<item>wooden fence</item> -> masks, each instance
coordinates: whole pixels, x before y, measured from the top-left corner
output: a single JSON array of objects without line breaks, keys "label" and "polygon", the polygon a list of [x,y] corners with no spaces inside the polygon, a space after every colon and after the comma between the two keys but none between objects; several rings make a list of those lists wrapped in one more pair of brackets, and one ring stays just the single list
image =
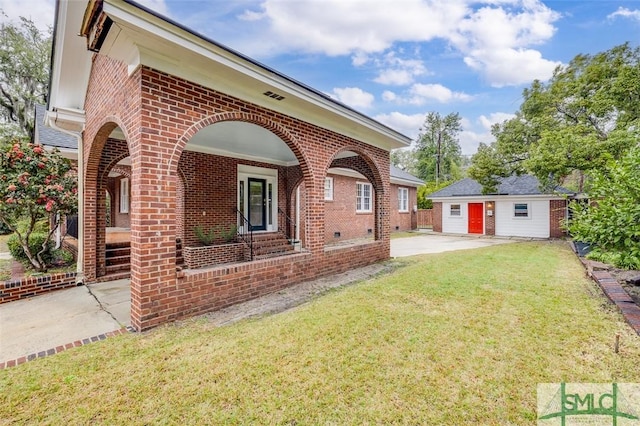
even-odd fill
[{"label": "wooden fence", "polygon": [[420,209],[417,213],[417,228],[429,228],[433,226],[433,209]]}]

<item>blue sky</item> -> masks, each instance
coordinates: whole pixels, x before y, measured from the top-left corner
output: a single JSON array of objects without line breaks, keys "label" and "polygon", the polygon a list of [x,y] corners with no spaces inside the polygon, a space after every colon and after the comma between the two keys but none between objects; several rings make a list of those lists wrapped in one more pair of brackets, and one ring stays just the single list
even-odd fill
[{"label": "blue sky", "polygon": [[[573,1],[503,0],[481,1],[459,0],[181,0],[138,0],[143,4],[214,40],[251,57],[301,82],[317,89],[415,139],[427,113],[435,110],[443,115],[457,111],[463,119],[463,132],[459,135],[463,153],[469,155],[475,153],[478,142],[491,142],[490,125],[510,117],[519,108],[522,90],[535,79],[547,80],[557,65],[566,64],[578,53],[596,53],[625,42],[637,47],[640,42],[640,1]],[[50,0],[0,0],[0,7],[11,19],[28,14],[42,29],[53,23],[54,2]]]}]

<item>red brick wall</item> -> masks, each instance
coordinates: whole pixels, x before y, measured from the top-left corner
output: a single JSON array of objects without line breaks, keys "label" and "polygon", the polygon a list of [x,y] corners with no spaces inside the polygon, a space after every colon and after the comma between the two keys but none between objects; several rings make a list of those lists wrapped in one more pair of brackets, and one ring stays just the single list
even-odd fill
[{"label": "red brick wall", "polygon": [[[332,201],[325,200],[325,243],[329,244],[341,241],[372,236],[374,231],[374,211],[370,212],[356,212],[356,188],[357,182],[368,182],[366,179],[330,174],[326,176],[333,178],[334,190]],[[372,206],[375,202],[375,195],[372,193]],[[336,232],[340,233],[339,237],[334,236]]]},{"label": "red brick wall", "polygon": [[433,231],[436,232],[442,232],[442,209],[443,207],[442,202],[433,202],[432,214],[433,222]]},{"label": "red brick wall", "polygon": [[172,301],[162,310],[160,315],[147,322],[149,328],[166,322],[223,308],[247,300],[277,291],[303,281],[329,274],[339,273],[387,259],[389,255],[389,240],[347,247],[326,248],[320,261],[310,253],[305,253],[244,263],[197,270],[180,271],[178,281],[162,288],[163,299]]},{"label": "red brick wall", "polygon": [[[485,204],[485,235],[489,235],[491,236],[495,235],[495,201],[486,201]],[[492,215],[489,215],[489,211],[492,211]]]},{"label": "red brick wall", "polygon": [[195,247],[184,247],[183,252],[184,260],[187,267],[191,269],[203,268],[212,265],[231,263],[244,261],[248,254],[245,249],[247,247],[245,243],[228,244],[211,246]]},{"label": "red brick wall", "polygon": [[0,283],[0,304],[13,301],[27,298],[57,290],[73,287],[77,286],[76,281],[76,272],[65,273],[41,276],[42,277],[29,277],[18,280]]},{"label": "red brick wall", "polygon": [[[98,170],[107,138],[117,124],[126,137],[132,163],[131,200],[131,299],[132,325],[138,329],[145,329],[169,320],[217,308],[263,294],[310,277],[375,262],[388,257],[390,220],[389,153],[384,150],[273,111],[142,66],[129,76],[125,66],[98,54],[94,59],[85,108],[87,120],[83,143],[86,148],[85,211],[85,247],[88,255],[84,264],[89,280],[98,268],[100,210],[98,192]],[[175,266],[175,241],[179,228],[176,224],[178,192],[179,162],[190,160],[184,147],[195,133],[209,125],[228,120],[250,122],[271,131],[287,144],[298,159],[304,180],[305,218],[304,223],[305,247],[310,253],[302,255],[305,261],[300,265],[290,256],[277,260],[249,262],[222,273],[196,272],[178,278]],[[344,151],[356,153],[367,177],[372,181],[377,201],[374,230],[377,241],[368,248],[345,255],[325,254],[324,177],[334,158]],[[185,176],[185,235],[195,215],[189,206],[202,207],[203,199],[193,202],[192,188],[211,183],[201,182],[194,187],[190,176]],[[213,178],[228,184],[226,176],[217,174]],[[281,192],[289,187],[281,182]],[[222,213],[216,217],[227,220]],[[292,199],[281,195],[280,200]]]},{"label": "red brick wall", "polygon": [[[390,197],[391,221],[391,232],[398,231],[407,231],[417,229],[417,213],[413,211],[413,207],[417,205],[417,188],[394,184],[391,184]],[[408,188],[408,212],[400,212],[398,202],[399,188]]]},{"label": "red brick wall", "polygon": [[566,218],[567,204],[566,200],[550,200],[550,238],[560,238],[566,236],[566,233],[562,226]]}]

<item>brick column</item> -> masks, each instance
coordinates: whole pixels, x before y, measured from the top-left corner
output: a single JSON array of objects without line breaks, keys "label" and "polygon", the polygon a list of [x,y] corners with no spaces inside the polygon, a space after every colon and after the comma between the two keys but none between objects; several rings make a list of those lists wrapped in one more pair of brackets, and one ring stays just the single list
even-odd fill
[{"label": "brick column", "polygon": [[[494,236],[495,234],[495,201],[485,201],[485,235]],[[489,215],[489,211],[493,212]]]},{"label": "brick column", "polygon": [[175,260],[177,177],[167,166],[170,151],[146,134],[142,134],[139,143],[135,144],[135,151],[131,152],[132,166],[131,243],[131,313],[132,325],[140,331],[171,320],[178,316],[174,303],[178,296]]},{"label": "brick column", "polygon": [[432,216],[433,230],[435,232],[442,232],[442,211],[443,207],[442,202],[433,202]]},{"label": "brick column", "polygon": [[550,206],[550,238],[561,238],[567,234],[563,228],[564,219],[566,219],[567,207],[567,200],[549,200]]}]

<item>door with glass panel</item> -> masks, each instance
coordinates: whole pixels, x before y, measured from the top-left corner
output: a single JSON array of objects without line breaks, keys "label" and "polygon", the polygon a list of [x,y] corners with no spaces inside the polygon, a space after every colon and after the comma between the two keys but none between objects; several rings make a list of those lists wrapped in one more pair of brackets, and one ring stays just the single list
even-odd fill
[{"label": "door with glass panel", "polygon": [[253,231],[257,231],[266,230],[266,216],[267,208],[266,185],[266,179],[250,178],[248,180],[248,217],[247,217],[252,227]]}]

